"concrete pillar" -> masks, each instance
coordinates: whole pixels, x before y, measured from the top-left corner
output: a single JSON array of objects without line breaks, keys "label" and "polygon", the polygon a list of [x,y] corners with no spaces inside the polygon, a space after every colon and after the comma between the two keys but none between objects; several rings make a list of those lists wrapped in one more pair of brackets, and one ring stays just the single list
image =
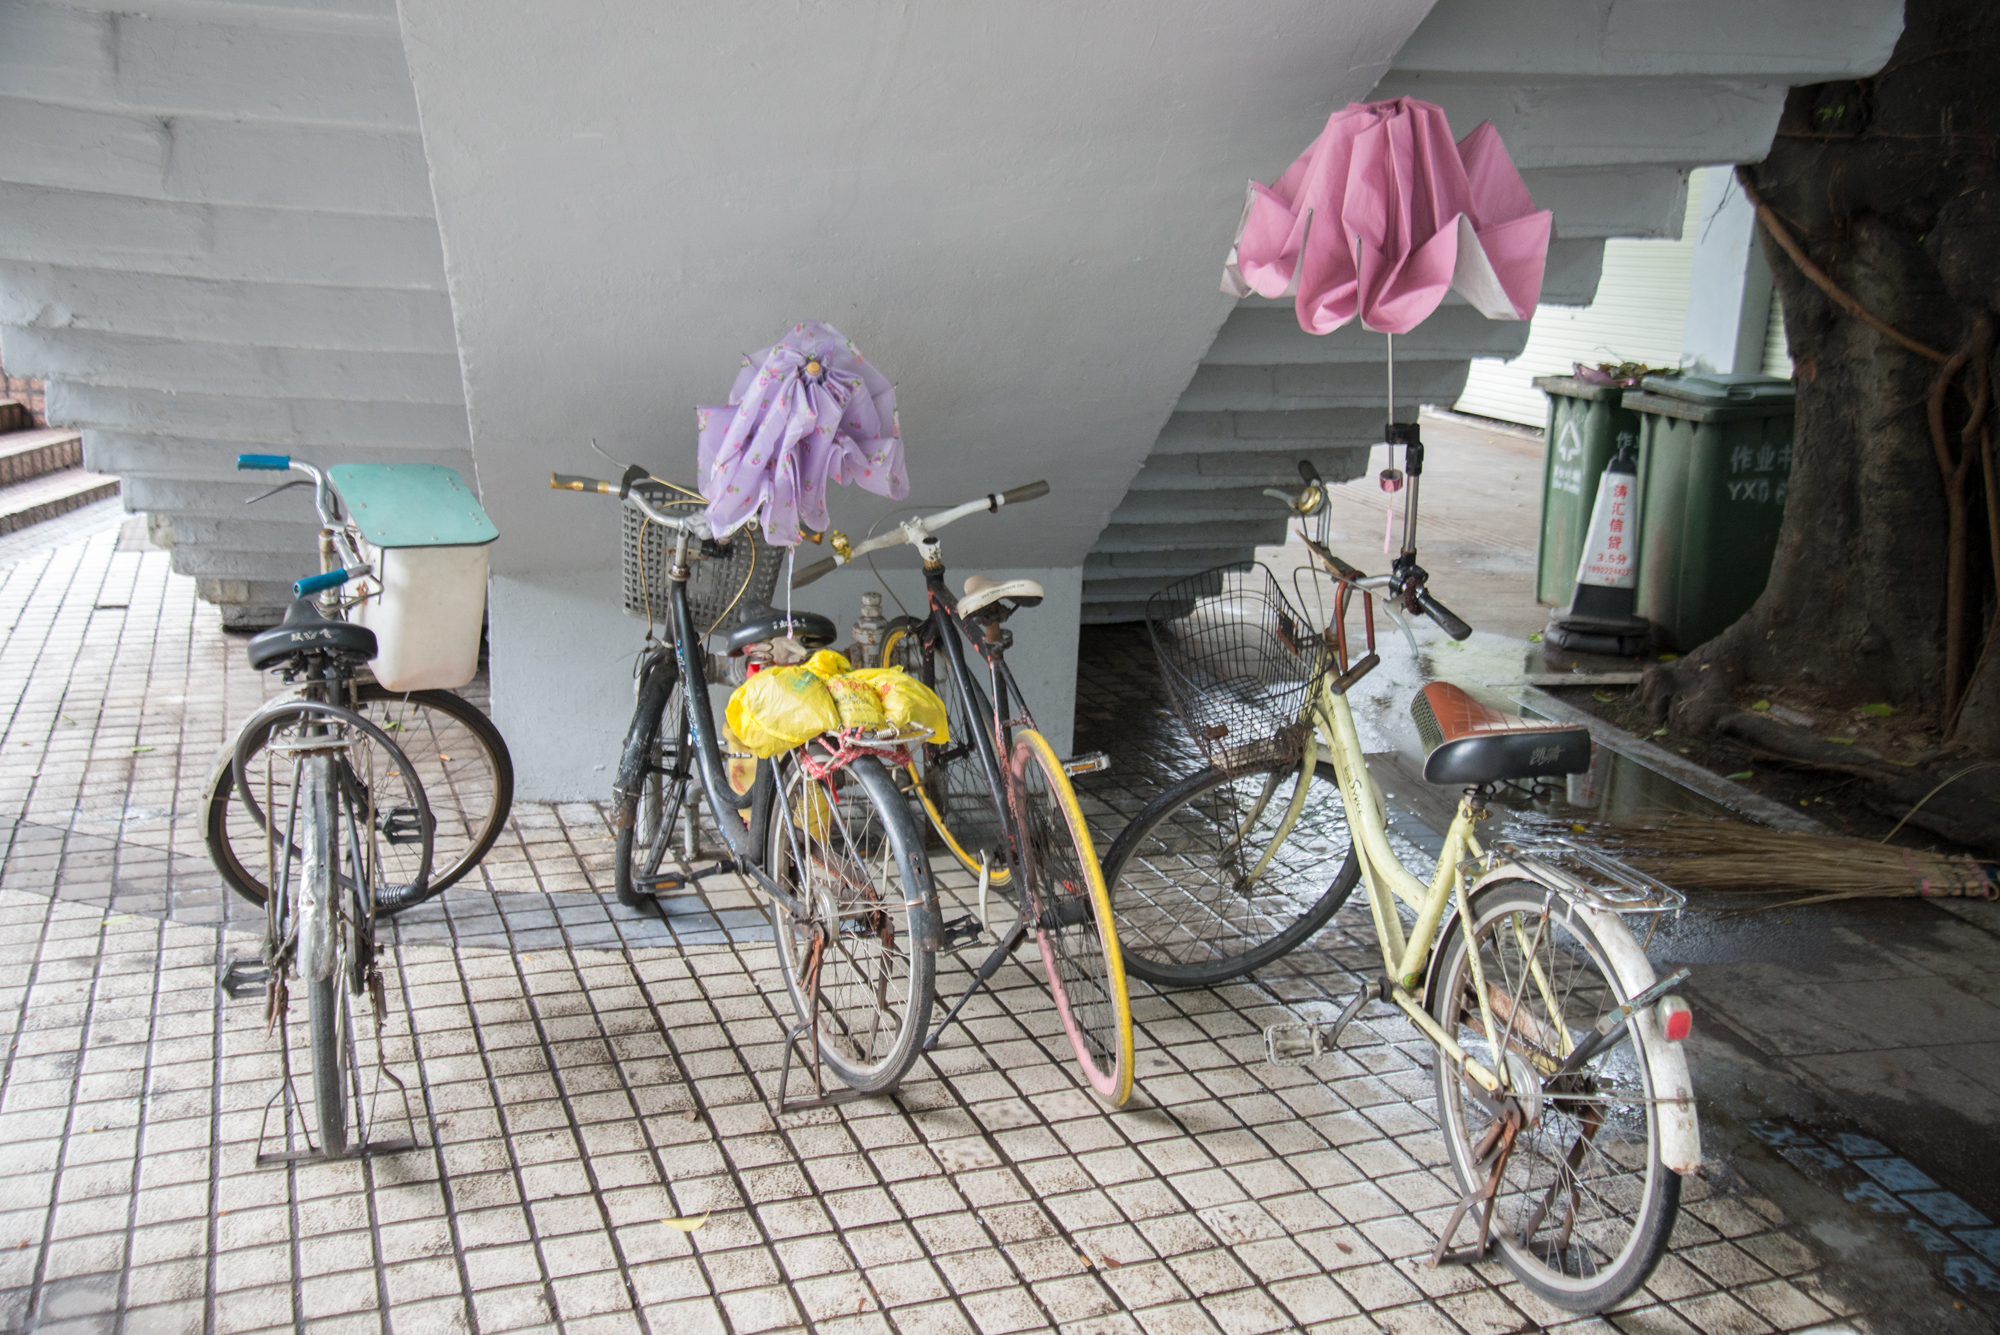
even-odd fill
[{"label": "concrete pillar", "polygon": [[1771,274],[1756,239],[1755,213],[1729,165],[1709,168],[1695,243],[1682,345],[1683,364],[1687,369],[1713,373],[1755,374],[1761,369],[1772,287]]}]

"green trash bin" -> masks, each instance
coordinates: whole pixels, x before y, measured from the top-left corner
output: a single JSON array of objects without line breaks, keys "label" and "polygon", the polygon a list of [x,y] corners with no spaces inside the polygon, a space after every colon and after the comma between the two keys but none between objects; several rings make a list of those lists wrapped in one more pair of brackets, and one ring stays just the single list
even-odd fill
[{"label": "green trash bin", "polygon": [[1716,636],[1746,612],[1766,585],[1783,517],[1792,454],[1794,389],[1790,381],[1755,375],[1647,376],[1638,391],[1627,391],[1622,402],[1641,419],[1640,516],[1637,612],[1653,621],[1665,646],[1684,652]]},{"label": "green trash bin", "polygon": [[1532,382],[1549,396],[1542,496],[1542,510],[1536,594],[1540,603],[1562,607],[1570,602],[1583,553],[1598,485],[1604,469],[1623,441],[1636,445],[1640,428],[1637,416],[1621,407],[1622,386],[1592,384],[1567,376],[1544,376]]}]

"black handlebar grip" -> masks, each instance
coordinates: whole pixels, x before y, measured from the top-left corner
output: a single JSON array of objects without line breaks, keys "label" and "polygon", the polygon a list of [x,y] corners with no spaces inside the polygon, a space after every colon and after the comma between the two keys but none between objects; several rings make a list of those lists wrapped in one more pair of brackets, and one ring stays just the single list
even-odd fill
[{"label": "black handlebar grip", "polygon": [[1467,640],[1473,629],[1453,613],[1426,590],[1420,590],[1416,595],[1416,602],[1429,617],[1455,641]]},{"label": "black handlebar grip", "polygon": [[1037,481],[1029,484],[1000,493],[999,500],[1002,505],[1019,503],[1046,496],[1052,490],[1046,481]]},{"label": "black handlebar grip", "polygon": [[837,568],[840,563],[835,557],[828,557],[795,571],[791,585],[795,589],[803,587],[816,581]]},{"label": "black handlebar grip", "polygon": [[567,475],[551,472],[550,489],[617,494],[617,488],[614,484],[601,480],[579,475]]},{"label": "black handlebar grip", "polygon": [[1309,485],[1324,485],[1321,476],[1310,459],[1301,459],[1298,463],[1298,472],[1303,482]]}]

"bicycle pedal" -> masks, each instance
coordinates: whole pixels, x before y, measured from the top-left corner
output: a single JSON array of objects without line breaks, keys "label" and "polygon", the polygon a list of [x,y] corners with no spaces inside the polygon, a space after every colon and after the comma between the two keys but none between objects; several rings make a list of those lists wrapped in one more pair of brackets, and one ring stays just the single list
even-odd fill
[{"label": "bicycle pedal", "polygon": [[1284,1022],[1267,1026],[1264,1032],[1268,1064],[1279,1067],[1300,1066],[1326,1054],[1324,1026],[1311,1022]]},{"label": "bicycle pedal", "polygon": [[1111,766],[1111,760],[1104,751],[1095,751],[1064,762],[1062,768],[1067,776],[1073,777],[1083,774],[1107,772]]},{"label": "bicycle pedal", "polygon": [[693,877],[677,873],[646,878],[638,883],[643,892],[654,894],[662,894],[685,890],[693,883]]},{"label": "bicycle pedal", "polygon": [[956,949],[976,943],[984,934],[984,926],[976,916],[968,914],[941,924],[943,949]]},{"label": "bicycle pedal", "polygon": [[386,842],[392,845],[418,844],[424,838],[418,808],[405,806],[391,808],[381,812],[378,819],[378,828]]},{"label": "bicycle pedal", "polygon": [[263,995],[269,987],[270,970],[261,963],[251,963],[233,957],[227,960],[219,976],[218,984],[222,991],[232,999],[247,995]]}]

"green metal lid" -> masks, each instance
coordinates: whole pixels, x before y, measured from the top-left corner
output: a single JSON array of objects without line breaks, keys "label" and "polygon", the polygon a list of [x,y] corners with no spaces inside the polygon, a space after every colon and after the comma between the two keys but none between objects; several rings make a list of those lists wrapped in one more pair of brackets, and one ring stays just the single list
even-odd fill
[{"label": "green metal lid", "polygon": [[1624,386],[1593,383],[1571,376],[1551,375],[1533,378],[1532,384],[1546,393],[1581,399],[1618,403],[1625,390]]},{"label": "green metal lid", "polygon": [[498,538],[498,531],[460,475],[453,470],[436,464],[405,463],[397,464],[344,464],[330,467],[327,474],[366,541],[381,548],[484,545]]},{"label": "green metal lid", "polygon": [[1791,403],[1796,395],[1792,381],[1755,374],[1714,373],[1677,375],[1665,374],[1647,375],[1642,382],[1642,388],[1648,392],[1716,406],[1778,406]]}]

